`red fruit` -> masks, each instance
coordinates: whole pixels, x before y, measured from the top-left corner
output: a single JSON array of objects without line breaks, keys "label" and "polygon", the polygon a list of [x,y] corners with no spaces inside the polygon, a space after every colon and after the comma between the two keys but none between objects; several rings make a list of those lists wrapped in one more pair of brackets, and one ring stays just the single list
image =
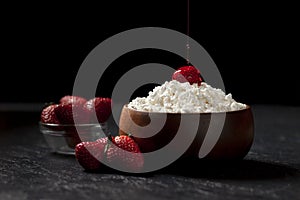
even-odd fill
[{"label": "red fruit", "polygon": [[84,104],[87,100],[85,98],[78,96],[67,95],[63,97],[62,97],[59,102],[61,103],[65,103],[80,104]]},{"label": "red fruit", "polygon": [[[106,121],[110,116],[112,111],[111,109],[112,105],[112,101],[110,98],[96,97],[92,99],[91,99],[84,104],[84,108],[88,110],[89,110],[91,116],[90,121],[91,119],[91,123],[98,123],[98,122],[102,123]],[[95,116],[95,113],[93,112],[96,112],[97,119]]]},{"label": "red fruit", "polygon": [[63,127],[66,134],[65,135],[65,140],[68,146],[73,149],[75,148],[77,144],[83,141],[90,141],[83,138],[83,137],[88,135],[88,132],[80,130],[79,126],[78,129],[78,131],[75,126],[66,126],[64,127]]},{"label": "red fruit", "polygon": [[75,150],[75,156],[78,162],[85,170],[90,171],[98,170],[100,169],[102,165],[100,161],[103,159],[104,154],[104,150],[107,143],[107,138],[101,138],[96,141],[92,142],[82,142],[76,145]]},{"label": "red fruit", "polygon": [[175,71],[172,76],[172,80],[176,80],[182,83],[185,82],[189,82],[192,86],[192,84],[197,83],[199,86],[203,81],[200,75],[200,71],[193,66],[184,66],[179,68]]},{"label": "red fruit", "polygon": [[61,103],[63,104],[59,104],[54,110],[55,113],[57,118],[61,124],[74,124],[75,122],[77,123],[84,124],[89,123],[90,118],[89,111],[84,108],[82,104],[74,103]]},{"label": "red fruit", "polygon": [[50,105],[43,109],[41,113],[41,122],[45,123],[58,124],[59,124],[59,122],[54,111],[58,105],[59,104],[54,104]]},{"label": "red fruit", "polygon": [[[143,156],[137,144],[132,138],[126,135],[124,135],[120,136],[112,137],[112,141],[115,145],[111,144],[106,153],[106,158],[108,162],[111,166],[121,166],[123,170],[124,169],[131,171],[136,171],[136,172],[140,171],[143,166],[144,162]],[[124,151],[124,150],[128,152],[124,152]]]}]

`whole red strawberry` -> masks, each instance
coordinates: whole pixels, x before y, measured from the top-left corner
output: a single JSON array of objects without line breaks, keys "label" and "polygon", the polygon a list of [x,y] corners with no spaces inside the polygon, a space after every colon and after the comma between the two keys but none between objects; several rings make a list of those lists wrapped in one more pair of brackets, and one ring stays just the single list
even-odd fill
[{"label": "whole red strawberry", "polygon": [[89,123],[90,119],[90,115],[88,110],[86,110],[82,104],[78,103],[60,103],[54,110],[55,114],[58,120],[61,124],[74,124],[75,122],[77,123],[84,124]]},{"label": "whole red strawberry", "polygon": [[172,78],[172,80],[176,80],[182,83],[185,82],[189,82],[191,84],[197,83],[199,86],[203,80],[201,77],[200,72],[200,71],[193,66],[184,66],[179,68],[173,73]]},{"label": "whole red strawberry", "polygon": [[78,96],[71,95],[67,95],[63,97],[62,97],[59,102],[61,103],[65,103],[80,104],[84,104],[87,100],[85,98]]},{"label": "whole red strawberry", "polygon": [[75,156],[78,162],[84,169],[88,171],[92,171],[99,170],[103,166],[100,160],[103,159],[104,154],[105,150],[105,146],[107,145],[107,138],[101,138],[96,141],[92,142],[82,142],[76,145],[75,150]]},{"label": "whole red strawberry", "polygon": [[[84,104],[84,108],[90,111],[91,119],[90,117],[91,123],[98,123],[98,122],[102,123],[106,121],[110,116],[112,112],[111,108],[112,106],[112,100],[109,98],[100,97],[96,97],[94,98],[89,100]],[[96,116],[95,114],[96,112]]]},{"label": "whole red strawberry", "polygon": [[54,111],[57,108],[58,104],[54,104],[50,105],[44,108],[41,113],[41,122],[46,123],[55,124],[59,124],[59,122]]},{"label": "whole red strawberry", "polygon": [[107,160],[109,165],[119,167],[122,169],[130,171],[138,172],[142,169],[144,162],[143,156],[137,144],[132,138],[126,135],[124,135],[120,136],[112,137],[112,142],[113,142],[107,150],[106,154],[106,158]]}]

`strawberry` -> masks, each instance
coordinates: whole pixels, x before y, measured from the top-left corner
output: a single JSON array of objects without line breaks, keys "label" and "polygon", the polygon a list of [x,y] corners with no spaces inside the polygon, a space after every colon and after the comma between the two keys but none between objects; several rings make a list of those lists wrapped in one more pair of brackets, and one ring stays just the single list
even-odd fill
[{"label": "strawberry", "polygon": [[84,104],[87,100],[84,98],[79,96],[67,95],[63,97],[58,101],[61,103],[65,103],[80,104]]},{"label": "strawberry", "polygon": [[113,167],[116,166],[121,166],[121,169],[132,171],[136,171],[137,172],[142,169],[144,162],[143,157],[138,146],[132,138],[126,135],[117,136],[116,137],[110,136],[110,140],[108,137],[98,139],[93,142],[82,142],[76,145],[75,150],[75,155],[77,160],[82,167],[86,170],[96,170],[100,169],[102,165],[99,160],[106,159],[108,165]]},{"label": "strawberry", "polygon": [[203,80],[200,74],[200,71],[193,66],[184,66],[179,68],[173,73],[172,78],[172,80],[176,80],[182,83],[185,82],[189,82],[192,86],[192,84],[197,83],[199,86]]},{"label": "strawberry", "polygon": [[[68,146],[73,149],[75,148],[77,144],[81,143],[82,141],[75,127],[64,127],[64,130],[66,134],[65,135],[65,140]],[[80,134],[82,134],[81,132]]]},{"label": "strawberry", "polygon": [[75,126],[67,126],[63,127],[66,134],[65,135],[65,139],[67,144],[70,148],[74,149],[77,144],[83,141],[89,141],[89,139],[92,134],[87,130],[83,130],[85,129],[80,127],[80,126],[76,128]]},{"label": "strawberry", "polygon": [[102,165],[100,161],[103,158],[104,154],[104,150],[107,143],[107,138],[101,138],[96,141],[92,142],[82,142],[76,145],[75,150],[75,156],[78,162],[85,170],[90,171],[100,170]]},{"label": "strawberry", "polygon": [[53,105],[49,105],[42,110],[41,115],[41,122],[46,123],[55,124],[59,124],[59,122],[55,113],[54,110],[57,108],[58,104],[51,104]]},{"label": "strawberry", "polygon": [[[89,100],[84,104],[84,108],[90,111],[91,119],[91,123],[98,123],[98,122],[102,123],[106,121],[110,117],[112,110],[111,111],[112,104],[112,100],[109,98],[100,97],[96,97],[94,98]],[[96,118],[94,113],[94,112],[96,112]]]},{"label": "strawberry", "polygon": [[75,122],[83,124],[88,123],[89,123],[89,111],[84,108],[82,104],[78,103],[62,103],[58,105],[54,110],[55,113],[57,118],[61,124],[74,124]]},{"label": "strawberry", "polygon": [[[122,168],[131,171],[140,171],[143,166],[144,162],[144,160],[139,148],[137,144],[132,138],[126,135],[124,135],[120,136],[112,137],[112,141],[114,145],[111,144],[107,150],[106,154],[106,158],[109,164],[115,166],[122,166]],[[124,151],[124,150],[128,152],[124,152]],[[130,152],[130,154],[127,153]]]},{"label": "strawberry", "polygon": [[70,148],[74,149],[77,144],[84,141],[89,141],[94,140],[96,132],[98,131],[89,126],[83,125],[84,126],[78,125],[80,126],[64,126],[63,128],[65,132],[65,140],[67,144]]}]

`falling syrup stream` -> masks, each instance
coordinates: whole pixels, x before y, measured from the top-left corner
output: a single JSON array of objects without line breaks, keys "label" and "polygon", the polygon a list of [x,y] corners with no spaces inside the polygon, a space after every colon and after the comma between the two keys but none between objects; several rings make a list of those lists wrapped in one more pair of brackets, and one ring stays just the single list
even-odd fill
[{"label": "falling syrup stream", "polygon": [[190,29],[189,31],[190,27],[190,21],[189,17],[190,13],[189,6],[190,8],[189,1],[190,0],[187,0],[187,31],[186,29],[187,33],[186,36],[187,34],[186,49],[186,57],[187,65],[191,64],[190,63],[190,45],[189,38],[190,32],[189,34]]}]

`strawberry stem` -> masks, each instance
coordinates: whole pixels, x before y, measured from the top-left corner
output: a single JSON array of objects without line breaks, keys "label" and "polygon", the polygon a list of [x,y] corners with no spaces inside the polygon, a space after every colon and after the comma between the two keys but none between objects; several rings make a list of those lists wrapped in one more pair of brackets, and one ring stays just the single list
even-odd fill
[{"label": "strawberry stem", "polygon": [[110,147],[112,142],[109,140],[108,140],[105,146],[104,150],[104,154],[105,156],[107,152]]},{"label": "strawberry stem", "polygon": [[132,134],[131,133],[127,133],[128,138],[129,137],[132,137]]},{"label": "strawberry stem", "polygon": [[108,131],[107,136],[108,139],[104,149],[104,154],[106,155],[107,152],[111,145],[113,141],[113,137],[110,131],[109,133]]},{"label": "strawberry stem", "polygon": [[107,132],[109,133],[105,133],[108,138],[109,141],[112,141],[113,140],[113,136],[112,136],[111,132]]}]

